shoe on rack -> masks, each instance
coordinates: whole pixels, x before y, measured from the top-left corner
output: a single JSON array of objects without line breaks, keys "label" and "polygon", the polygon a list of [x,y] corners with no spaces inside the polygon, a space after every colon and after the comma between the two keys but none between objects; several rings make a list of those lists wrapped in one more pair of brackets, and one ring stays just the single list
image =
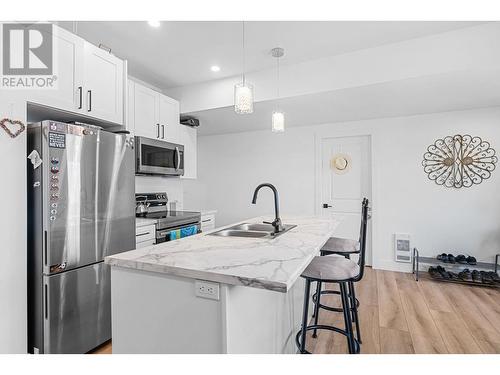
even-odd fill
[{"label": "shoe on rack", "polygon": [[429,267],[428,272],[432,278],[437,279],[442,279],[441,273],[434,267],[430,266],[432,267]]},{"label": "shoe on rack", "polygon": [[476,265],[477,263],[476,258],[471,256],[468,256],[466,260],[467,262],[467,264],[472,265]]},{"label": "shoe on rack", "polygon": [[437,256],[437,260],[444,262],[447,262],[447,254],[445,253],[443,253]]},{"label": "shoe on rack", "polygon": [[451,254],[449,254],[447,255],[448,263],[454,263],[456,262],[455,257]]},{"label": "shoe on rack", "polygon": [[500,284],[500,277],[496,272],[492,271],[488,272],[488,273],[494,283]]},{"label": "shoe on rack", "polygon": [[482,283],[482,277],[480,272],[476,270],[473,270],[472,273],[472,281],[478,283]]},{"label": "shoe on rack", "polygon": [[465,255],[459,254],[461,255],[456,256],[455,259],[457,263],[462,264],[467,264],[467,259]]},{"label": "shoe on rack", "polygon": [[458,277],[463,281],[469,281],[467,282],[473,281],[472,276],[472,275],[469,269],[464,269],[463,271],[459,272]]}]

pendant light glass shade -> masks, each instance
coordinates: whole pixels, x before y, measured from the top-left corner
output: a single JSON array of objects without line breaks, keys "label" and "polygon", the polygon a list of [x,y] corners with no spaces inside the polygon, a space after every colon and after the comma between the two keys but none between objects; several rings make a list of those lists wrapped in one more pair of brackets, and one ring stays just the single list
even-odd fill
[{"label": "pendant light glass shade", "polygon": [[253,101],[254,96],[253,91],[253,86],[243,81],[243,82],[235,85],[234,90],[234,109],[236,113],[241,114],[249,114],[253,113]]},{"label": "pendant light glass shade", "polygon": [[272,115],[272,131],[275,132],[284,132],[285,128],[285,120],[284,113],[279,111],[275,111]]},{"label": "pendant light glass shade", "polygon": [[253,103],[254,99],[253,86],[247,83],[245,79],[245,23],[243,20],[242,25],[242,59],[243,65],[242,82],[235,85],[234,88],[234,109],[236,113],[241,114],[249,114],[253,113]]},{"label": "pendant light glass shade", "polygon": [[[276,133],[280,133],[285,131],[285,117],[283,112],[279,110],[275,110],[272,115],[272,131]],[[277,62],[277,100],[279,100],[280,96],[279,88],[280,80],[279,72],[280,68],[279,60],[284,54],[284,49],[280,47],[276,47],[271,50],[271,55],[276,58]]]}]

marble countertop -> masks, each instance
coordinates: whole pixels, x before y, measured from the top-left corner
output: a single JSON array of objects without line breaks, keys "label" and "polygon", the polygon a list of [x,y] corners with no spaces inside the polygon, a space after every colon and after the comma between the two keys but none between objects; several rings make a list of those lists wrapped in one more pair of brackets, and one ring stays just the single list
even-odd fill
[{"label": "marble countertop", "polygon": [[[320,249],[333,234],[339,222],[336,218],[315,216],[283,216],[282,220],[284,224],[294,224],[298,226],[274,239],[231,237],[212,236],[211,233],[222,228],[177,240],[118,254],[104,258],[106,263],[113,266],[161,273],[234,285],[247,286],[287,293],[314,256],[318,255]],[[260,217],[242,221],[241,223],[260,223],[265,220],[269,221],[272,217]]]}]

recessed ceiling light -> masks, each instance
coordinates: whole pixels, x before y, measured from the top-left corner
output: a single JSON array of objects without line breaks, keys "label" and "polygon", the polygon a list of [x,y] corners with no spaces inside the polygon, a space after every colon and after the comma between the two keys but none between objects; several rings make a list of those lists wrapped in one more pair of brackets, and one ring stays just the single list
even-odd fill
[{"label": "recessed ceiling light", "polygon": [[155,27],[156,28],[160,26],[160,21],[148,21],[148,23],[151,27]]},{"label": "recessed ceiling light", "polygon": [[210,66],[212,67],[210,68],[212,72],[218,72],[220,71],[220,67],[215,65],[214,66]]}]

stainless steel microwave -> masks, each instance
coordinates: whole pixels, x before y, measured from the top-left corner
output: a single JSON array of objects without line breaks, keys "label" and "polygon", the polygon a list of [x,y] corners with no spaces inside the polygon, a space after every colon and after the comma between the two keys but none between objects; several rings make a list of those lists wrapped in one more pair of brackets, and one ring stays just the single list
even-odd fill
[{"label": "stainless steel microwave", "polygon": [[167,175],[180,176],[184,174],[184,146],[159,140],[136,136],[135,139],[136,161],[136,174],[143,175]]}]

